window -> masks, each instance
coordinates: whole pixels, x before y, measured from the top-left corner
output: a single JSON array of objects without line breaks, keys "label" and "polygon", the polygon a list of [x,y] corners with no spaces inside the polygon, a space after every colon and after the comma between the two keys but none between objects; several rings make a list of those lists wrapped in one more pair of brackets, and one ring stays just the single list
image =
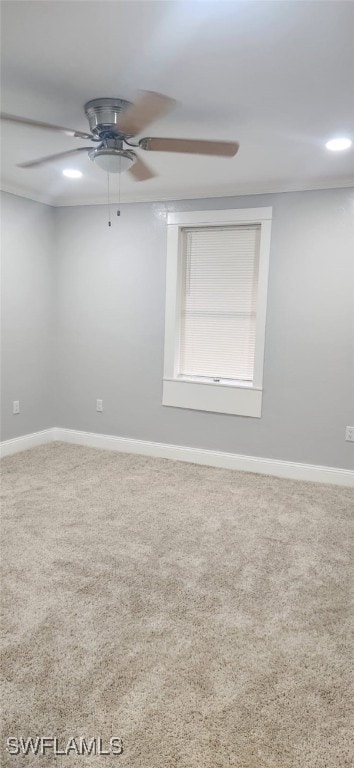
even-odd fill
[{"label": "window", "polygon": [[182,293],[181,298],[179,375],[192,377],[238,381],[253,381],[254,364],[256,305],[258,278],[260,225],[238,225],[225,227],[182,228]]},{"label": "window", "polygon": [[178,214],[169,214],[166,298],[165,361],[163,392],[163,405],[251,416],[261,417],[263,364],[271,216],[271,208],[260,208]]}]

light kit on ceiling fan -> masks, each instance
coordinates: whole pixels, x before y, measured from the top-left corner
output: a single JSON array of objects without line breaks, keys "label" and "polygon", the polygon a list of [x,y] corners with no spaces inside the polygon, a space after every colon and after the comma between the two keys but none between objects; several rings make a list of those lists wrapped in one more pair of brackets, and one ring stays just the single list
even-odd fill
[{"label": "light kit on ceiling fan", "polygon": [[167,114],[176,106],[176,100],[153,91],[142,91],[135,104],[121,98],[102,98],[94,99],[86,103],[84,109],[89,123],[90,133],[4,113],[0,114],[2,120],[15,124],[57,132],[76,138],[89,140],[99,144],[96,148],[88,146],[76,148],[19,164],[20,168],[34,168],[85,152],[97,166],[108,173],[121,173],[127,170],[137,182],[151,179],[156,175],[134,150],[172,152],[233,158],[240,146],[237,142],[171,138],[145,137],[132,144],[131,139],[137,136],[151,123]]},{"label": "light kit on ceiling fan", "polygon": [[123,143],[113,139],[114,140],[107,140],[104,146],[97,149],[93,149],[88,152],[89,157],[99,168],[108,173],[122,173],[128,170],[134,163],[136,157],[134,153],[128,150],[124,150],[119,146],[117,146]]},{"label": "light kit on ceiling fan", "polygon": [[104,171],[115,174],[124,172],[129,169],[134,162],[134,157],[131,157],[126,154],[103,150],[94,150],[94,156],[90,155],[90,159]]}]

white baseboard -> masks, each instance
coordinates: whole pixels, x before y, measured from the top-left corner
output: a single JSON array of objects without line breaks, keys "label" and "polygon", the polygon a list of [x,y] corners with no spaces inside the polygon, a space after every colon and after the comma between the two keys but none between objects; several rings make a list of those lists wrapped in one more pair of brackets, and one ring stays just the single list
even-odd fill
[{"label": "white baseboard", "polygon": [[354,471],[343,469],[241,455],[229,453],[133,439],[59,428],[54,428],[54,440],[126,453],[145,455],[241,471],[251,472],[305,481],[310,481],[354,487]]},{"label": "white baseboard", "polygon": [[167,444],[60,428],[53,428],[9,440],[0,443],[0,455],[5,456],[55,441],[64,442],[113,451],[157,457],[235,470],[276,476],[284,478],[333,484],[354,487],[354,471],[338,468],[241,455],[223,452]]},{"label": "white baseboard", "polygon": [[0,457],[4,457],[13,454],[51,442],[55,441],[55,431],[53,428],[44,430],[0,442]]}]

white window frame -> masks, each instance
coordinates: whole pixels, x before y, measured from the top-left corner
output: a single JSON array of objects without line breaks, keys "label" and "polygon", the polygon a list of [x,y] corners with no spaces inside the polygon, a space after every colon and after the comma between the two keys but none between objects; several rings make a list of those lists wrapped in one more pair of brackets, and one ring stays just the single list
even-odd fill
[{"label": "white window frame", "polygon": [[[167,254],[164,368],[162,405],[182,408],[261,418],[263,385],[263,368],[265,337],[268,281],[272,212],[272,207],[187,212],[183,213],[169,213],[167,221]],[[196,377],[182,377],[178,375],[178,358],[180,346],[180,314],[182,295],[182,229],[187,228],[248,224],[260,225],[260,245],[256,319],[256,327],[254,377],[252,382],[202,381]]]}]

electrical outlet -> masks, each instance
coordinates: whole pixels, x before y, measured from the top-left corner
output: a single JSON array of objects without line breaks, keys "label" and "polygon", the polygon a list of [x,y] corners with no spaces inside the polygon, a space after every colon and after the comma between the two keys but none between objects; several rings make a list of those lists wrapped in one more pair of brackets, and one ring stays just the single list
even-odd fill
[{"label": "electrical outlet", "polygon": [[15,400],[14,402],[13,400],[13,415],[16,415],[20,413],[20,405],[19,400]]},{"label": "electrical outlet", "polygon": [[96,411],[99,412],[103,412],[103,400],[101,399],[97,399],[96,402]]},{"label": "electrical outlet", "polygon": [[354,426],[347,426],[346,429],[346,441],[350,441],[354,442]]}]

